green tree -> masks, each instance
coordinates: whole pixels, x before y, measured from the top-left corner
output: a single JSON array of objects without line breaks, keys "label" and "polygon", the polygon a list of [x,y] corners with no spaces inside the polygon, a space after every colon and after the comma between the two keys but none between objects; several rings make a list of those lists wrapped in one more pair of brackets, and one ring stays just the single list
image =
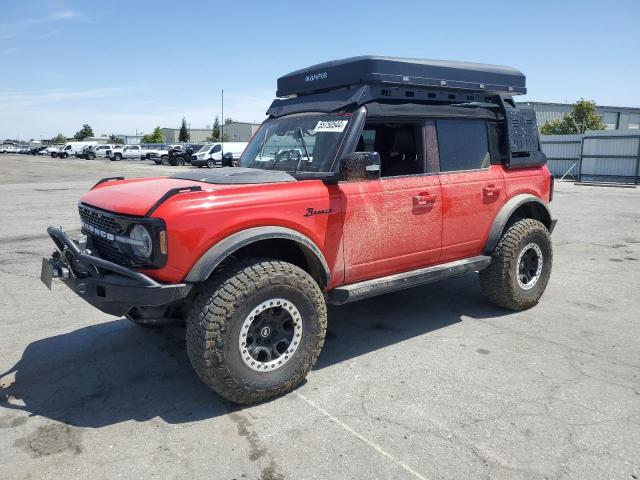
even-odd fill
[{"label": "green tree", "polygon": [[180,128],[179,132],[178,141],[181,142],[188,142],[190,139],[190,134],[188,130],[187,123],[185,117],[183,117]]},{"label": "green tree", "polygon": [[586,130],[604,130],[605,126],[600,115],[597,114],[595,101],[588,101],[581,98],[575,105],[572,111],[560,119],[554,119],[547,122],[541,126],[540,131],[542,134],[549,135],[584,134]]},{"label": "green tree", "polygon": [[108,137],[108,142],[111,144],[124,144],[124,140],[120,138],[116,135],[114,134],[110,134]]},{"label": "green tree", "polygon": [[158,126],[154,129],[152,134],[147,134],[142,136],[140,143],[147,144],[152,143],[156,143],[156,144],[164,142],[163,136],[161,128]]},{"label": "green tree", "polygon": [[224,125],[227,125],[232,123],[235,121],[230,117],[226,117],[224,120]]},{"label": "green tree", "polygon": [[93,137],[94,133],[91,126],[87,124],[84,124],[81,130],[77,131],[74,135],[75,140],[82,140],[88,137]]},{"label": "green tree", "polygon": [[67,139],[66,138],[63,134],[59,133],[56,136],[51,139],[51,143],[54,144],[60,144],[65,143]]},{"label": "green tree", "polygon": [[215,142],[219,142],[220,140],[220,122],[218,116],[215,116],[214,123],[213,122],[212,132],[209,138],[210,141]]}]

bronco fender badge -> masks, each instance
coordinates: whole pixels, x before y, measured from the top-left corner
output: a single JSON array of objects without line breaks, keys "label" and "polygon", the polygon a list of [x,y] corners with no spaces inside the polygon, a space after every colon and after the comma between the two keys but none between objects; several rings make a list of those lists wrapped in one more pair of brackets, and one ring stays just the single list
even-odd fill
[{"label": "bronco fender badge", "polygon": [[316,215],[329,214],[333,211],[332,210],[331,208],[320,210],[316,210],[312,208],[307,208],[306,213],[305,211],[304,217],[308,217]]}]

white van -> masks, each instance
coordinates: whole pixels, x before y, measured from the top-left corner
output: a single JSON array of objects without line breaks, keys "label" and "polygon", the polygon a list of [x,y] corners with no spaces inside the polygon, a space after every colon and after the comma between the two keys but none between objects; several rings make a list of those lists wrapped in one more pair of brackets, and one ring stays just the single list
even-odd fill
[{"label": "white van", "polygon": [[69,142],[66,144],[58,151],[57,156],[60,158],[66,158],[72,155],[81,155],[84,148],[88,146],[94,146],[98,145],[98,142],[94,141],[85,142],[80,141],[76,142]]},{"label": "white van", "polygon": [[[225,164],[226,160],[229,156],[230,153],[233,161],[238,161],[248,143],[246,142],[224,142],[222,143],[216,143],[204,146],[191,157],[191,165],[200,167],[205,166],[211,168],[225,166],[233,166],[233,162]],[[223,163],[223,154],[225,156],[225,160]]]}]

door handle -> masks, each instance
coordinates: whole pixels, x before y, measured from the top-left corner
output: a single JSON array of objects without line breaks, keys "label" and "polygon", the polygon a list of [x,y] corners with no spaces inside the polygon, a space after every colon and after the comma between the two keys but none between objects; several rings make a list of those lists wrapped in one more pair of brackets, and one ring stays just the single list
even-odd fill
[{"label": "door handle", "polygon": [[484,187],[483,188],[483,194],[487,196],[498,196],[500,192],[501,188],[494,186],[496,185],[489,185]]},{"label": "door handle", "polygon": [[435,201],[436,196],[433,194],[427,192],[423,192],[413,197],[413,204],[416,205],[426,205],[431,202]]}]

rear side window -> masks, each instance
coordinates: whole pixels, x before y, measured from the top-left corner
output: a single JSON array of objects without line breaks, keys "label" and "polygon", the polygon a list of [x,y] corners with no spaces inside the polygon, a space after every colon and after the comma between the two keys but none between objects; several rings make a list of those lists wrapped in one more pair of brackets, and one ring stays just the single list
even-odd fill
[{"label": "rear side window", "polygon": [[441,172],[452,171],[473,170],[489,167],[491,159],[488,140],[486,122],[481,120],[438,120],[436,122]]}]

